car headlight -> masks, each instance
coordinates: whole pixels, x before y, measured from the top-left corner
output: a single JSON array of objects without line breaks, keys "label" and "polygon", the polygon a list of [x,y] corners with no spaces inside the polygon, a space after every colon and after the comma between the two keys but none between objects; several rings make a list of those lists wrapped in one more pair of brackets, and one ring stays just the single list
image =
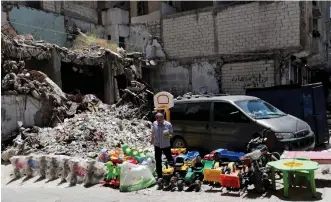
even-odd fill
[{"label": "car headlight", "polygon": [[292,133],[275,133],[275,136],[280,139],[285,139],[294,138],[294,134]]}]

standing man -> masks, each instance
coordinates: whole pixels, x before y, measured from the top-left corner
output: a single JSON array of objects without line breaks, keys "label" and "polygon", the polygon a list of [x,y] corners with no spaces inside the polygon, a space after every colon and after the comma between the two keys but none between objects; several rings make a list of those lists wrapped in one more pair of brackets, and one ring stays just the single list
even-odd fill
[{"label": "standing man", "polygon": [[166,157],[169,164],[173,164],[173,159],[171,154],[170,139],[171,136],[173,132],[172,124],[167,121],[164,120],[164,116],[162,113],[158,113],[155,115],[156,121],[153,122],[151,137],[151,141],[150,143],[154,145],[155,153],[156,169],[158,180],[158,181],[162,180],[162,151]]}]

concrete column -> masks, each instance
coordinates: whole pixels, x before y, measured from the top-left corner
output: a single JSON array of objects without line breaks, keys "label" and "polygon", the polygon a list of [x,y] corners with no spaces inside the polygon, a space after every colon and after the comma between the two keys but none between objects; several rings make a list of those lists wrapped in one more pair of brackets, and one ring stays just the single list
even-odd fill
[{"label": "concrete column", "polygon": [[109,57],[111,56],[106,56],[107,58],[103,68],[104,70],[104,102],[107,104],[114,104],[115,102],[115,94],[114,79],[114,75],[112,67],[112,62],[111,62],[113,58]]},{"label": "concrete column", "polygon": [[54,81],[62,90],[62,86],[61,69],[61,58],[55,49],[53,49],[52,52],[52,56],[50,60],[50,66],[48,67],[51,69],[47,72],[49,72],[49,75],[48,75],[52,81]]}]

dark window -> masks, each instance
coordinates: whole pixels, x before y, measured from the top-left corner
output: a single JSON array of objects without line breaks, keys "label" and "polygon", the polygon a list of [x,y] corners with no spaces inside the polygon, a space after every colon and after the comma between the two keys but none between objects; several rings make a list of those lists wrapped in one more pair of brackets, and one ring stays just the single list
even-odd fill
[{"label": "dark window", "polygon": [[107,35],[107,38],[110,42],[111,40],[111,35]]},{"label": "dark window", "polygon": [[146,15],[148,14],[148,1],[138,1],[137,4],[137,16]]},{"label": "dark window", "polygon": [[185,120],[198,121],[209,121],[210,117],[210,107],[211,103],[188,103],[186,104],[185,113]]},{"label": "dark window", "polygon": [[172,6],[173,6],[173,1],[168,1],[169,5]]},{"label": "dark window", "polygon": [[26,6],[32,8],[37,9],[41,9],[41,1],[26,1]]},{"label": "dark window", "polygon": [[123,37],[119,37],[119,47],[123,48],[124,50],[125,48],[125,38]]},{"label": "dark window", "polygon": [[180,104],[175,104],[170,110],[170,120],[185,120],[185,104],[182,104],[178,103]]},{"label": "dark window", "polygon": [[221,122],[246,122],[248,121],[247,117],[244,116],[241,111],[231,104],[229,103],[215,102],[214,105],[214,121]]}]

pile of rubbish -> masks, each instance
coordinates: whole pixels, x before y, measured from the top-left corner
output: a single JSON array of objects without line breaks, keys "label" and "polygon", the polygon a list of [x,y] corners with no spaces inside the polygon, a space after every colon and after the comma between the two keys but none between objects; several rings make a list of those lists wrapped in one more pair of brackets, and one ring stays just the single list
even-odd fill
[{"label": "pile of rubbish", "polygon": [[113,151],[109,151],[106,149],[102,149],[98,157],[93,159],[89,160],[61,155],[42,155],[14,156],[9,159],[13,167],[13,173],[15,178],[38,176],[50,180],[54,180],[59,178],[62,182],[66,182],[70,185],[82,184],[85,186],[89,186],[97,184],[112,185],[113,187],[120,188],[121,191],[134,191],[146,188],[156,183],[153,175],[155,172],[155,161],[150,153],[145,153],[132,148],[127,145],[123,145],[122,149],[118,147]]},{"label": "pile of rubbish", "polygon": [[2,159],[6,161],[13,155],[26,155],[31,153],[40,154],[53,154],[84,157],[84,158],[97,156],[95,152],[103,148],[113,148],[124,143],[133,145],[137,148],[151,151],[153,149],[149,143],[151,128],[151,122],[145,120],[134,118],[130,119],[123,119],[123,112],[128,112],[128,104],[117,108],[105,109],[101,111],[76,114],[73,118],[65,119],[63,123],[59,123],[56,127],[50,128],[42,128],[34,127],[34,129],[25,129],[21,127],[17,136],[13,141],[13,145],[3,152]]},{"label": "pile of rubbish", "polygon": [[[154,91],[141,78],[141,64],[148,65],[154,65],[153,61],[145,60],[142,53],[126,53],[124,49],[120,49],[115,52],[96,46],[92,46],[82,50],[72,50],[42,41],[34,40],[31,35],[23,36],[19,35],[14,37],[2,35],[2,44],[1,87],[3,95],[26,95],[49,103],[53,112],[51,118],[50,124],[43,128],[36,127],[24,128],[22,121],[18,122],[18,130],[5,140],[7,145],[3,145],[2,159],[7,162],[12,156],[36,154],[45,155],[53,154],[73,157],[94,158],[99,150],[103,148],[113,148],[121,144],[126,143],[133,145],[137,148],[143,148],[148,151],[152,149],[149,143],[151,122],[147,121],[151,113]],[[116,95],[118,102],[111,106],[104,103],[94,95],[90,94],[84,95],[79,93],[74,95],[65,93],[43,72],[27,69],[23,60],[28,60],[32,58],[38,60],[51,59],[55,54],[60,57],[61,61],[80,65],[90,65],[103,67],[110,62],[113,69],[115,78],[124,75],[128,84],[124,87],[117,89]]]},{"label": "pile of rubbish", "polygon": [[40,100],[42,99],[48,101],[51,105],[53,109],[53,116],[51,125],[56,125],[59,121],[63,121],[64,118],[73,116],[77,111],[77,109],[93,111],[100,107],[105,107],[100,100],[93,95],[86,95],[81,97],[80,103],[76,103],[72,96],[66,94],[49,78],[43,73],[39,71],[31,70],[26,69],[24,61],[17,62],[12,60],[5,60],[2,64],[2,73],[1,88],[3,95],[17,95],[19,94],[28,95]]}]

